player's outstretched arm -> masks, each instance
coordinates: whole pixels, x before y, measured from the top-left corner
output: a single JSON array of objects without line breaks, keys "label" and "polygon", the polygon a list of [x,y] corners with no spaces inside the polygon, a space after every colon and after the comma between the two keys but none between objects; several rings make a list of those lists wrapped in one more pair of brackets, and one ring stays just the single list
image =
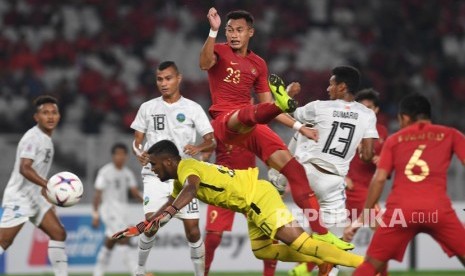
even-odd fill
[{"label": "player's outstretched arm", "polygon": [[199,65],[202,70],[208,70],[215,65],[216,61],[216,56],[214,52],[214,47],[218,31],[221,24],[221,19],[217,12],[215,8],[212,7],[208,12],[207,17],[209,21],[210,25],[210,31],[209,35],[204,44],[201,50],[200,56]]},{"label": "player's outstretched arm", "polygon": [[200,178],[195,175],[191,175],[187,177],[187,178],[183,188],[178,195],[172,204],[165,208],[162,214],[157,216],[155,219],[151,220],[145,228],[144,232],[149,235],[153,235],[157,232],[159,228],[168,223],[171,218],[181,209],[192,201],[192,199],[196,196],[197,192],[200,182]]},{"label": "player's outstretched arm", "polygon": [[[149,217],[145,220],[139,223],[135,226],[129,227],[116,233],[112,235],[112,239],[114,240],[118,240],[123,238],[137,236],[143,232],[145,231],[146,227],[148,227],[152,221],[156,220],[157,218],[162,216],[167,209],[174,202],[174,198],[170,195],[167,202],[159,208],[159,210],[154,213]],[[158,222],[156,231],[158,230],[159,224]],[[153,234],[151,235],[155,234],[156,230]],[[173,216],[174,214],[170,215]]]}]

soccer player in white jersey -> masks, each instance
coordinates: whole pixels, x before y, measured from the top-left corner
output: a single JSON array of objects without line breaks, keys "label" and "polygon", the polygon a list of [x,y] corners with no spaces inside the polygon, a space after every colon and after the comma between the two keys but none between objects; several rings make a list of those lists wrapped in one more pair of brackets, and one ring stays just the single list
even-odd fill
[{"label": "soccer player in white jersey", "polygon": [[95,182],[95,191],[93,205],[93,219],[92,224],[95,229],[99,226],[100,218],[105,226],[105,241],[98,254],[93,276],[103,276],[106,267],[110,259],[111,252],[117,242],[123,247],[124,261],[128,268],[132,272],[136,265],[134,258],[131,257],[131,251],[128,245],[128,239],[124,239],[117,241],[111,239],[112,234],[122,228],[129,226],[127,215],[128,205],[128,199],[127,192],[130,191],[132,196],[141,203],[143,201],[142,196],[137,187],[135,176],[131,170],[125,165],[128,158],[128,149],[126,145],[121,143],[116,143],[111,147],[112,161],[99,169]]},{"label": "soccer player in white jersey", "polygon": [[38,123],[26,132],[18,143],[14,167],[4,192],[2,204],[4,211],[0,223],[0,255],[11,245],[26,221],[30,221],[48,235],[50,239],[48,246],[48,256],[54,272],[55,276],[68,276],[67,256],[65,250],[66,231],[45,196],[48,175],[54,155],[54,147],[51,137],[60,119],[60,115],[56,98],[49,96],[40,96],[34,101],[35,109],[34,120]]},{"label": "soccer player in white jersey", "polygon": [[[206,114],[200,105],[183,97],[180,92],[180,85],[182,77],[175,63],[171,61],[166,61],[159,64],[156,74],[156,81],[158,89],[162,96],[143,103],[139,109],[135,119],[131,125],[135,132],[135,139],[133,143],[133,150],[143,167],[141,172],[144,185],[144,212],[147,219],[162,206],[166,203],[173,189],[173,181],[169,180],[162,184],[159,178],[151,171],[147,151],[155,143],[162,140],[170,140],[176,144],[183,157],[194,156],[202,152],[209,152],[216,146],[213,134],[213,129]],[[198,225],[199,211],[197,198],[175,215],[183,221],[190,250],[191,258],[194,265],[195,275],[204,275],[204,255],[205,249]],[[138,265],[136,271],[137,276],[144,275],[147,258],[154,242],[155,236],[149,236],[142,234],[139,239]],[[196,138],[197,134],[203,137],[203,141],[196,145]],[[145,138],[146,142],[142,150],[142,144]]]},{"label": "soccer player in white jersey", "polygon": [[[289,147],[299,162],[303,164],[311,186],[317,197],[320,205],[321,217],[327,228],[337,235],[342,236],[347,218],[347,211],[345,207],[345,177],[348,171],[351,160],[355,154],[360,154],[361,159],[368,162],[372,160],[374,139],[378,139],[378,133],[376,127],[376,116],[373,111],[362,104],[354,101],[354,95],[358,90],[360,82],[360,74],[358,70],[350,66],[340,66],[333,69],[329,82],[328,91],[330,100],[322,101],[317,100],[309,103],[302,107],[297,108],[293,115],[295,119],[304,124],[310,125],[318,130],[319,138],[317,142],[306,138],[298,133],[292,139]],[[338,270],[334,268],[330,275],[336,275]]]}]

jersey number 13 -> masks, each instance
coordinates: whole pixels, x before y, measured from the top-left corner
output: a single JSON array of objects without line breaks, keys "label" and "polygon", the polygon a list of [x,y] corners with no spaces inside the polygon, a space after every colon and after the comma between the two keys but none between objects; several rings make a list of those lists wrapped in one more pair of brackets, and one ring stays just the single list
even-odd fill
[{"label": "jersey number 13", "polygon": [[[343,158],[347,155],[348,151],[354,135],[355,129],[355,125],[348,123],[333,121],[331,130],[327,140],[322,151],[323,153],[327,153]],[[332,141],[337,137],[337,141],[344,144],[344,148],[340,152],[335,148],[330,148]],[[339,128],[342,130],[348,129],[348,135],[345,137],[341,137],[337,134]]]}]

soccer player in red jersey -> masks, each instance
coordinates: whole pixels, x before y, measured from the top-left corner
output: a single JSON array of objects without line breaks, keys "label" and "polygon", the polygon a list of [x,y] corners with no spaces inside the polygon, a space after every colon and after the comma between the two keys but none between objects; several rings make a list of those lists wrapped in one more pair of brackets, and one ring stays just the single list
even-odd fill
[{"label": "soccer player in red jersey", "polygon": [[[206,232],[204,241],[205,245],[205,275],[208,275],[214,257],[215,251],[221,242],[223,232],[227,231],[231,231],[233,225],[235,213],[234,211],[212,205],[208,205],[207,210]],[[215,149],[216,159],[215,164],[222,165],[232,169],[244,169],[256,167],[256,161],[255,154],[242,147],[230,145],[226,145],[217,140],[217,146]],[[264,265],[263,276],[270,276],[274,275],[276,267],[276,260],[264,260]]]},{"label": "soccer player in red jersey", "polygon": [[[266,124],[275,118],[286,126],[294,128],[307,137],[317,139],[317,133],[303,126],[289,116],[281,113],[295,110],[296,104],[287,94],[282,81],[277,75],[270,77],[270,87],[267,80],[268,71],[265,61],[248,49],[248,43],[254,32],[252,15],[245,11],[235,11],[228,13],[227,18],[226,33],[227,43],[215,44],[217,33],[222,21],[215,8],[211,8],[207,15],[210,25],[210,33],[200,53],[200,69],[208,71],[208,75],[212,102],[209,112],[213,119],[212,124],[216,139],[223,143],[236,145],[244,147],[253,152],[269,166],[281,172],[288,179],[291,189],[291,193],[296,204],[303,209],[319,210],[319,204],[307,180],[304,168],[293,157],[277,134],[272,131]],[[314,237],[334,244],[343,249],[351,249],[353,245],[343,242],[331,233],[320,223],[319,219],[310,220],[312,230],[316,233]],[[251,94],[252,87],[256,94],[260,104],[251,105]],[[274,96],[277,104],[273,103],[273,98],[270,89]]]},{"label": "soccer player in red jersey", "polygon": [[[447,171],[454,152],[465,166],[465,136],[456,129],[431,123],[431,106],[429,102],[424,96],[417,94],[407,95],[401,102],[398,114],[401,130],[387,138],[383,147],[374,177],[371,182],[365,208],[372,208],[379,199],[386,180],[391,173],[395,172],[392,190],[386,202],[386,210],[382,218],[382,225],[378,227],[369,246],[364,263],[356,269],[353,275],[363,276],[372,275],[383,271],[385,266],[390,259],[402,261],[405,250],[411,239],[418,233],[428,233],[445,248],[449,256],[456,255],[465,267],[465,239],[456,237],[465,237],[465,230],[452,207],[451,201],[446,192],[447,186]],[[360,225],[355,225],[346,233],[354,234]],[[398,222],[400,218],[404,218],[401,223],[391,223],[394,219]],[[419,222],[418,216],[426,218],[423,222]],[[358,222],[364,223],[364,219],[360,216]]]},{"label": "soccer player in red jersey", "polygon": [[[373,157],[372,162],[368,162],[361,160],[360,156],[356,154],[350,164],[349,172],[346,177],[346,182],[347,186],[346,191],[346,207],[349,212],[348,214],[350,219],[356,219],[362,212],[368,192],[368,187],[372,177],[376,169],[376,165],[378,161],[382,146],[388,135],[387,128],[378,122],[376,123],[376,127],[379,137],[379,138],[374,141],[374,150],[375,154]],[[355,101],[359,102],[371,109],[377,114],[379,111],[379,93],[373,89],[368,88],[360,91],[355,95]]]}]

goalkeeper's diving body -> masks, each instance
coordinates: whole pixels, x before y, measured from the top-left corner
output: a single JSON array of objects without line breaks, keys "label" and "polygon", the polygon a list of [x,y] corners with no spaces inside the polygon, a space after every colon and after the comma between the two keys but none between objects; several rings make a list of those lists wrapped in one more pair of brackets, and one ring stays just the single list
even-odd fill
[{"label": "goalkeeper's diving body", "polygon": [[[167,140],[163,140],[154,144],[148,151],[153,172],[163,181],[174,178],[174,188],[172,194],[167,203],[158,210],[150,220],[142,222],[134,227],[128,228],[113,235],[114,239],[138,235],[143,232],[154,233],[171,219],[177,211],[186,205],[195,197],[206,203],[246,214],[249,234],[253,253],[259,259],[275,259],[287,262],[312,262],[319,264],[326,262],[352,267],[356,267],[363,262],[363,257],[340,249],[331,244],[313,239],[298,224],[271,183],[258,179],[258,168],[250,168],[246,170],[233,170],[226,167],[192,159],[181,159],[179,152],[175,144]],[[273,244],[272,239],[279,240],[285,244]]]}]

